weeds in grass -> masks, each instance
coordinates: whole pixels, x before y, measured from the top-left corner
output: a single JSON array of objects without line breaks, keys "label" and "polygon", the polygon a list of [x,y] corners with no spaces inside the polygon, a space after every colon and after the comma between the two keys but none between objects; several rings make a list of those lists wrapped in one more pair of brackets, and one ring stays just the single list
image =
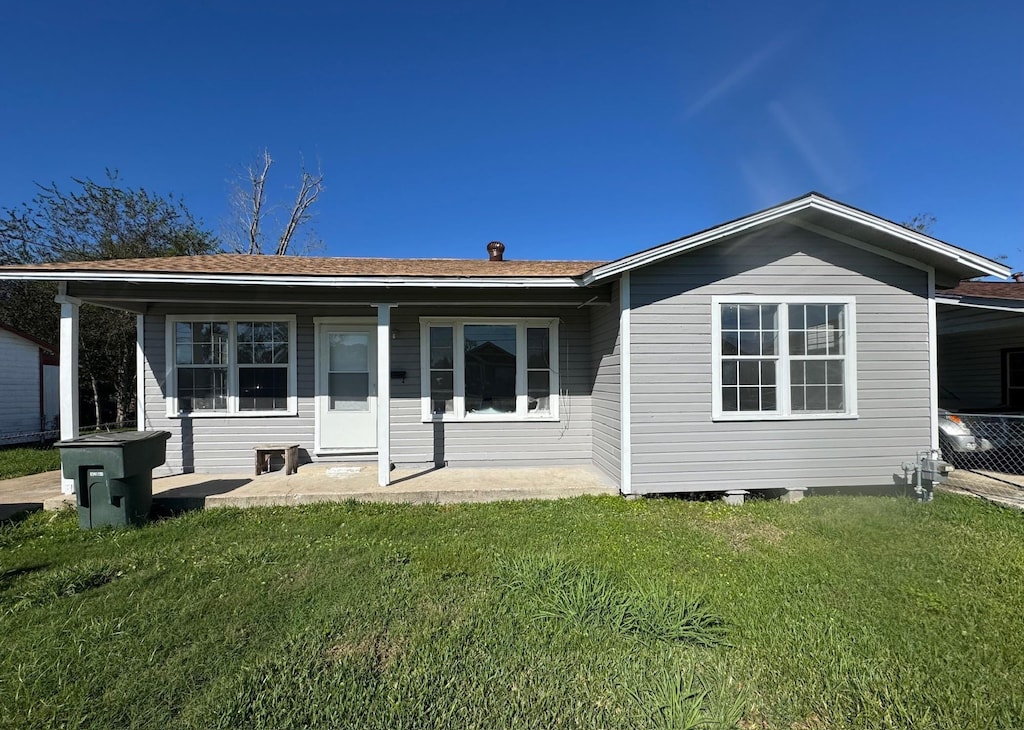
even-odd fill
[{"label": "weeds in grass", "polygon": [[662,676],[661,680],[642,690],[631,690],[630,695],[638,708],[653,708],[648,718],[643,718],[653,730],[734,730],[740,726],[746,701],[744,690],[725,677],[713,682],[702,681],[693,670],[687,670]]},{"label": "weeds in grass", "polygon": [[503,564],[507,586],[532,596],[537,604],[536,618],[562,620],[575,627],[602,626],[620,633],[653,640],[690,643],[708,646],[719,644],[724,640],[724,623],[701,598],[679,594],[663,584],[650,580],[642,582],[634,581],[629,588],[620,587],[604,570],[546,556],[528,556]]},{"label": "weeds in grass", "polygon": [[579,627],[594,625],[621,625],[626,609],[625,596],[603,572],[584,569],[578,566],[567,566],[566,569],[552,572],[560,578],[543,585],[538,596],[537,617],[560,619]]},{"label": "weeds in grass", "polygon": [[724,641],[724,625],[720,617],[713,612],[703,599],[678,594],[664,585],[649,580],[643,583],[637,583],[627,595],[621,621],[623,629],[630,634],[657,640],[673,642],[684,642],[708,646],[717,645]]},{"label": "weeds in grass", "polygon": [[654,688],[634,693],[634,699],[640,707],[651,705],[656,709],[650,718],[652,726],[657,730],[693,730],[704,725],[704,707],[709,693],[699,685],[692,673],[681,673],[675,676],[665,676]]}]

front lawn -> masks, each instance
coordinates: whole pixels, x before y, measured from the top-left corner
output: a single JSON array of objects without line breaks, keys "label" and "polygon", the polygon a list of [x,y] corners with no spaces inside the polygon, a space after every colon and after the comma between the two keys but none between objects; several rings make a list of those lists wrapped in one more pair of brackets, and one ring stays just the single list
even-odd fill
[{"label": "front lawn", "polygon": [[0,532],[0,727],[314,728],[1012,728],[1024,717],[1024,515],[965,498],[939,494],[932,505],[882,497],[818,497],[793,505],[751,501],[744,507],[666,500],[628,502],[617,498],[432,507],[347,504],[195,513],[130,531],[78,531],[73,514],[37,514]]},{"label": "front lawn", "polygon": [[0,480],[7,479],[61,469],[60,454],[58,449],[50,447],[46,448],[32,447],[0,448]]}]

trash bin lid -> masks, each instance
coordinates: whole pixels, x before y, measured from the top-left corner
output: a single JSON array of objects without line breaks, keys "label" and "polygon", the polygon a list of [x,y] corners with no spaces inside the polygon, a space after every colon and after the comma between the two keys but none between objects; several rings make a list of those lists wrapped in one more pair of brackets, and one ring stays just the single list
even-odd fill
[{"label": "trash bin lid", "polygon": [[167,431],[139,431],[127,432],[100,432],[58,442],[54,445],[60,448],[80,448],[102,446],[112,446],[116,447],[151,439],[169,439],[171,434]]}]

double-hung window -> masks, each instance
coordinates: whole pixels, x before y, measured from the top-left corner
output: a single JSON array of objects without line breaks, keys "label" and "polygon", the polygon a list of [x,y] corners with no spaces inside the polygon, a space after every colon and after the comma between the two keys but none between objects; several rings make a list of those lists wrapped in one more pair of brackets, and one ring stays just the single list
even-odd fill
[{"label": "double-hung window", "polygon": [[234,317],[172,316],[167,319],[168,383],[168,415],[272,415],[296,413],[295,362],[295,317]]},{"label": "double-hung window", "polygon": [[748,296],[713,297],[713,417],[717,420],[804,419],[856,417],[855,307],[853,298],[833,297],[801,297],[759,298]]},{"label": "double-hung window", "polygon": [[558,413],[557,320],[511,319],[471,319],[430,318],[421,320],[422,376],[422,415],[425,420],[558,420]]}]

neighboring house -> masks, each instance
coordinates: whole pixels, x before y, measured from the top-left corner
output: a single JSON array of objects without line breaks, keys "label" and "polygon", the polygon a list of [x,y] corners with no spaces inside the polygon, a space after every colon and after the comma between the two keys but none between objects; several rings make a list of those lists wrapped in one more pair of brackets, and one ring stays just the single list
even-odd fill
[{"label": "neighboring house", "polygon": [[59,414],[58,385],[58,364],[55,347],[0,322],[0,445],[24,443],[41,440],[46,432],[55,431]]},{"label": "neighboring house", "polygon": [[963,281],[953,288],[937,292],[938,312],[938,376],[940,389],[939,402],[941,407],[970,412],[993,412],[1016,413],[1024,412],[1024,282]]},{"label": "neighboring house", "polygon": [[[299,443],[312,461],[376,458],[380,483],[387,484],[390,464],[520,466],[593,464],[626,494],[891,485],[918,451],[937,446],[935,289],[977,276],[1009,274],[998,263],[814,193],[757,213],[611,262],[313,258],[227,255],[72,263],[0,268],[0,277],[59,281],[62,293],[62,360],[73,370],[78,303],[92,302],[138,313],[141,427],[171,431],[166,471],[238,471],[250,468],[253,444],[268,441]],[[75,399],[68,393],[65,433],[70,436]]]}]

